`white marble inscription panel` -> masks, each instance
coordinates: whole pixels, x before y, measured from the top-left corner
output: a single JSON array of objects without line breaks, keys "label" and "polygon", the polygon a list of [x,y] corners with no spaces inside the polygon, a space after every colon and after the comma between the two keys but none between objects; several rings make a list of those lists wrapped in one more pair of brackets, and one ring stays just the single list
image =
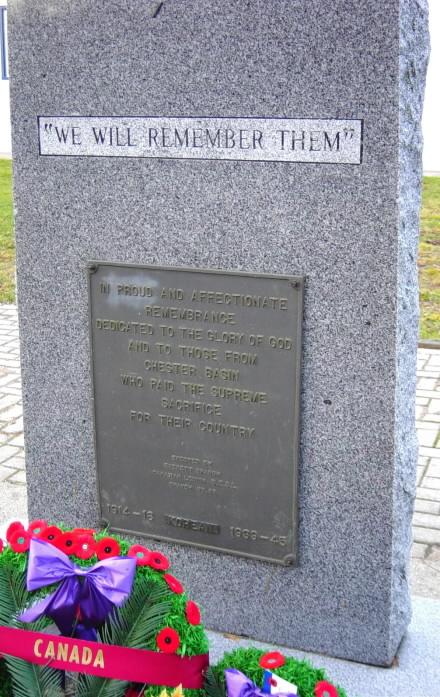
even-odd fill
[{"label": "white marble inscription panel", "polygon": [[362,141],[363,121],[358,119],[305,119],[221,117],[171,117],[151,116],[145,117],[111,116],[38,116],[38,122],[40,155],[102,157],[107,156],[163,158],[225,160],[266,161],[315,163],[358,164],[362,163]]}]

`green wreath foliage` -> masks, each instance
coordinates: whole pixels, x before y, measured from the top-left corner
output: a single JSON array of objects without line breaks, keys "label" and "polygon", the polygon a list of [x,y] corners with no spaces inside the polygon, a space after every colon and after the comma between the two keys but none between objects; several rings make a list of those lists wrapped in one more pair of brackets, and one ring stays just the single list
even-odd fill
[{"label": "green wreath foliage", "polygon": [[[250,648],[240,648],[225,654],[221,661],[209,669],[205,686],[207,697],[225,697],[226,691],[224,672],[227,668],[235,668],[243,673],[258,686],[262,685],[264,669],[260,665],[260,659],[267,652],[250,646]],[[287,656],[284,665],[273,670],[279,677],[298,686],[299,697],[315,697],[314,690],[317,683],[324,680],[331,682],[323,669],[315,668],[307,661],[301,661]],[[338,697],[347,697],[345,690],[339,686],[335,686],[338,692]]]},{"label": "green wreath foliage", "polygon": [[[178,632],[181,643],[176,653],[182,657],[208,653],[208,643],[203,624],[193,625],[188,622],[185,611],[188,599],[185,593],[174,593],[165,580],[163,572],[150,567],[138,565],[131,595],[122,607],[115,608],[99,631],[99,640],[103,643],[148,650],[157,650],[156,636],[166,626]],[[68,673],[45,666],[40,666],[9,656],[4,656],[4,660],[0,660],[0,697],[123,697],[130,683],[78,673]],[[56,588],[56,584],[34,592],[27,592],[26,585],[27,553],[17,552],[7,546],[0,553],[0,625],[42,631],[51,624],[50,619],[42,618],[36,622],[24,625],[16,619],[21,612],[41,597],[45,597]],[[223,660],[208,669],[204,690],[184,690],[185,697],[226,697],[224,670],[228,668],[237,668],[261,688],[264,672],[259,660],[266,652],[252,647],[238,649],[224,655]],[[276,675],[297,685],[300,697],[315,697],[314,690],[317,683],[327,679],[325,671],[314,667],[307,661],[286,658],[285,664],[276,669]],[[145,685],[134,686],[146,697],[159,697],[164,686]],[[120,556],[126,556],[133,542],[116,535],[111,535],[120,545]],[[72,555],[72,562],[83,568],[92,566],[97,559],[84,560]],[[108,535],[108,530],[95,533],[96,543]],[[346,692],[337,685],[338,697],[347,697]],[[67,531],[68,527],[59,525],[61,529]]]},{"label": "green wreath foliage", "polygon": [[[130,648],[157,650],[156,635],[166,626],[179,632],[180,645],[176,653],[182,657],[208,653],[208,643],[203,624],[193,625],[186,620],[185,610],[188,599],[185,593],[174,593],[165,581],[163,572],[147,566],[137,566],[131,595],[123,606],[114,610],[99,631],[99,640],[104,643],[121,645]],[[13,657],[5,656],[0,662],[0,697],[124,697],[128,682],[100,678],[86,674],[70,673],[65,681],[63,671],[33,664]],[[52,623],[49,619],[43,618],[31,624],[23,624],[16,619],[19,614],[41,597],[45,597],[56,588],[57,584],[29,593],[26,588],[27,552],[14,552],[11,547],[5,547],[0,554],[0,625],[41,631]],[[133,542],[117,535],[111,535],[119,543],[121,556],[126,556]],[[82,568],[90,567],[97,562],[96,558],[84,560],[72,555],[71,561]],[[147,686],[145,694],[154,697],[162,692],[163,686]],[[185,690],[185,697],[203,697],[203,690]],[[96,543],[108,535],[108,530],[95,533]],[[58,525],[63,531],[70,530],[67,526]]]}]

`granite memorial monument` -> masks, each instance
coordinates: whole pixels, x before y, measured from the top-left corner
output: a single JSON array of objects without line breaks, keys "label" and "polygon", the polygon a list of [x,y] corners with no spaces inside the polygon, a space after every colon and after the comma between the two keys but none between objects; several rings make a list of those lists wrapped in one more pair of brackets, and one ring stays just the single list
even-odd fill
[{"label": "granite memorial monument", "polygon": [[16,239],[29,516],[131,531],[168,552],[205,610],[204,621],[211,628],[378,665],[390,665],[410,619],[408,564],[417,449],[414,420],[415,372],[418,316],[416,263],[421,169],[420,120],[427,52],[427,8],[422,0],[277,2],[142,0],[121,3],[9,0],[9,13]]}]

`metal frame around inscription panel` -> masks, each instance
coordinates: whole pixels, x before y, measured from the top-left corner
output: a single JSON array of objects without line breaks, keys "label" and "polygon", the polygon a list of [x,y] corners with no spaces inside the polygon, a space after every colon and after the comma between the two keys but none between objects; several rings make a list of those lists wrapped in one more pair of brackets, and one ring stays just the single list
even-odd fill
[{"label": "metal frame around inscription panel", "polygon": [[[303,277],[91,261],[89,265],[89,318],[98,492],[103,524],[114,530],[285,565],[297,563],[297,484],[299,437],[299,410]],[[247,316],[245,326],[181,319],[174,321],[145,314],[164,307],[204,312],[223,312],[237,319],[231,308],[190,298],[191,285],[194,291],[209,291],[219,297],[274,298],[279,307],[238,307]],[[273,356],[275,391],[271,394],[246,378],[247,364],[229,368],[221,361],[224,379],[204,378],[227,351],[234,353],[234,344],[224,342],[228,333],[238,341],[243,336],[239,360],[249,357],[264,383],[268,378],[267,362]],[[178,375],[147,371],[145,361],[193,367],[198,378],[203,372],[203,383],[190,383]],[[190,412],[186,416],[172,407],[158,407],[173,398],[172,387],[180,404],[216,404],[221,415],[198,419],[204,414]],[[238,406],[227,401],[237,397],[183,394],[180,389],[213,389],[225,396],[223,388],[238,389]],[[236,478],[224,479],[220,468],[231,462],[231,454],[238,450],[242,467]],[[261,479],[250,474],[245,478],[241,498],[236,494],[243,482],[243,472],[255,462],[249,460],[253,453],[260,457]],[[262,498],[273,516],[269,530],[253,523],[263,511]],[[247,425],[226,423],[232,410],[232,417],[245,411],[250,406]],[[222,424],[221,436],[200,428],[209,422]],[[180,454],[171,453],[163,459],[156,456],[175,446],[181,433]],[[271,441],[277,440],[275,471],[271,470]],[[164,341],[161,325],[181,334]],[[132,450],[122,450],[123,458],[117,462],[121,437]],[[284,404],[290,414],[280,424],[276,420]],[[155,288],[165,289],[175,297],[164,299],[155,293]],[[143,509],[138,503],[145,489],[147,479],[150,487]],[[159,353],[158,344],[171,346],[171,355]],[[189,338],[190,330],[200,330],[202,338]],[[271,287],[285,290],[284,294],[270,295]],[[154,504],[158,500],[166,508],[158,513]],[[264,436],[263,429],[272,420],[272,430]],[[186,417],[191,425],[174,427]],[[132,295],[135,288],[151,296]],[[107,316],[98,317],[100,308],[108,310]],[[193,514],[190,506],[198,501],[199,507]],[[224,542],[225,535],[230,535],[231,548]],[[169,502],[182,506],[176,513]],[[184,348],[192,357],[177,354]],[[119,500],[108,486],[112,481]],[[125,306],[125,317],[115,316]],[[210,284],[199,287],[204,276]],[[125,396],[132,401],[130,409],[125,403]],[[241,283],[253,287],[237,290]],[[270,326],[281,330],[271,335]],[[223,508],[214,500],[220,496]],[[261,351],[265,360],[260,369]],[[255,348],[250,341],[262,342]],[[183,299],[175,296],[182,289]],[[119,362],[114,370],[112,358]],[[277,506],[282,498],[285,508]],[[205,350],[204,357],[194,357]],[[150,439],[151,459],[147,448]],[[212,508],[206,504],[211,496]],[[285,297],[286,308],[280,308]],[[261,460],[266,449],[267,459]],[[244,520],[240,500],[244,505]]]}]

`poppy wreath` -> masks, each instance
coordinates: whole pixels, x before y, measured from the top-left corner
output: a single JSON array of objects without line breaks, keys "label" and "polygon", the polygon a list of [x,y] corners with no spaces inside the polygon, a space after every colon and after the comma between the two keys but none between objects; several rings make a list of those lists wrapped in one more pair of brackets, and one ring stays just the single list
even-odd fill
[{"label": "poppy wreath", "polygon": [[[226,653],[220,662],[208,669],[205,689],[207,697],[235,697],[227,693],[225,671],[229,669],[235,669],[239,671],[255,685],[255,697],[261,697],[261,689],[263,685],[263,676],[264,670],[274,671],[275,675],[297,686],[299,697],[347,697],[345,690],[333,684],[322,669],[316,668],[307,661],[300,661],[291,657],[286,657],[278,651],[265,652],[250,646],[250,648],[239,648],[230,653]],[[246,695],[252,697],[252,690],[247,686]]]},{"label": "poppy wreath", "polygon": [[[208,644],[198,605],[186,596],[182,583],[171,573],[169,560],[164,554],[105,531],[82,528],[71,529],[36,519],[26,527],[17,521],[8,526],[5,540],[0,540],[0,658],[0,697],[17,697],[40,694],[61,697],[67,694],[77,697],[110,696],[115,697],[138,696],[157,697],[178,687],[183,697],[203,697],[203,675],[208,663]],[[153,679],[145,680],[142,665],[148,666],[147,673]]]}]

